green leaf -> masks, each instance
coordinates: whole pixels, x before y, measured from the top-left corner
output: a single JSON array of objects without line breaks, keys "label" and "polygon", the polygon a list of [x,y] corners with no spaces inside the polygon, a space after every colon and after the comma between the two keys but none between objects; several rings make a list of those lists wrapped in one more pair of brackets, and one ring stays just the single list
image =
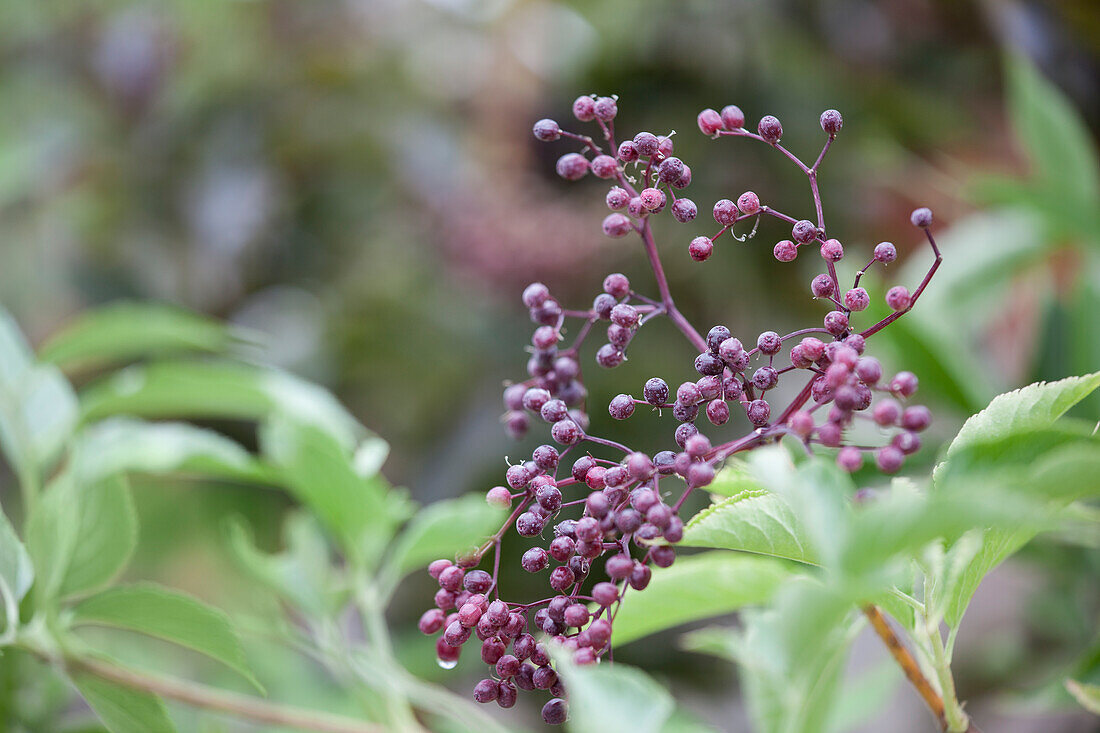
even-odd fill
[{"label": "green leaf", "polygon": [[680,545],[732,550],[778,557],[816,565],[816,554],[810,546],[801,522],[784,498],[763,489],[746,489],[740,493],[704,509],[691,518],[685,527],[684,537]]},{"label": "green leaf", "polygon": [[791,577],[791,570],[780,562],[769,558],[740,555],[719,551],[714,551],[679,558],[672,567],[656,570],[646,591],[630,598],[619,610],[614,623],[613,644],[620,645],[681,624],[734,611],[748,605],[760,604],[768,601],[780,585]]},{"label": "green leaf", "polygon": [[335,439],[346,451],[354,450],[369,433],[340,404],[332,394],[320,387],[278,370],[231,362],[194,360],[164,362],[130,366],[86,389],[81,395],[81,419],[85,424],[112,415],[125,414],[156,418],[221,418],[251,420],[264,419],[276,412],[315,426]]},{"label": "green leaf", "polygon": [[716,476],[714,480],[706,489],[710,494],[725,497],[733,497],[747,491],[762,490],[762,488],[745,461],[733,456],[728,461],[726,465]]},{"label": "green leaf", "polygon": [[230,549],[237,562],[246,573],[292,604],[314,616],[324,616],[340,607],[347,595],[346,591],[340,589],[340,580],[334,576],[332,555],[321,528],[313,516],[304,511],[295,511],[288,514],[283,527],[285,551],[275,554],[268,554],[257,549],[253,543],[250,530],[242,521],[235,520],[228,523],[227,530]]},{"label": "green leaf", "polygon": [[947,459],[973,444],[991,442],[1021,432],[1049,427],[1068,410],[1100,386],[1100,371],[1088,375],[1067,378],[1056,382],[1046,383],[1041,382],[995,397],[985,409],[968,419],[950,445],[946,454]]},{"label": "green leaf", "polygon": [[119,302],[83,313],[46,341],[40,352],[41,360],[69,369],[81,369],[125,362],[139,358],[161,356],[181,352],[194,351],[215,353],[223,351],[239,339],[234,330],[213,319],[169,305],[126,302]]},{"label": "green leaf", "polygon": [[30,558],[24,546],[19,539],[5,514],[0,509],[0,580],[2,578],[16,605],[25,596],[33,581],[34,571]]},{"label": "green leaf", "polygon": [[903,678],[900,667],[891,659],[887,659],[858,675],[854,680],[846,681],[839,691],[827,729],[831,733],[847,733],[869,723],[871,719],[883,712]]},{"label": "green leaf", "polygon": [[82,696],[111,733],[174,733],[176,729],[168,716],[164,705],[160,698],[146,692],[137,691],[117,685],[90,674],[79,673],[73,675],[73,681]]},{"label": "green leaf", "polygon": [[260,439],[262,453],[280,470],[284,482],[292,493],[307,506],[311,508],[347,549],[360,559],[367,559],[381,552],[392,536],[393,528],[406,518],[408,507],[396,499],[390,501],[388,484],[379,476],[363,476],[356,471],[353,454],[347,450],[332,436],[313,424],[297,422],[287,417],[274,416],[261,426]]},{"label": "green leaf", "polygon": [[237,443],[211,430],[199,428],[189,424],[168,422],[155,423],[120,417],[107,419],[94,424],[77,436],[73,452],[73,473],[83,482],[93,482],[112,475],[133,472],[152,474],[189,473],[232,480],[271,483],[275,480],[274,472]]},{"label": "green leaf", "polygon": [[1082,683],[1068,678],[1065,682],[1065,686],[1068,692],[1078,701],[1080,705],[1093,714],[1100,715],[1100,685]]},{"label": "green leaf", "polygon": [[250,670],[238,637],[227,615],[185,594],[150,584],[143,584],[110,588],[86,599],[74,608],[73,622],[77,625],[97,625],[129,630],[159,638],[196,651],[224,664],[238,673],[262,691],[262,687]]},{"label": "green leaf", "polygon": [[128,485],[122,477],[114,477],[92,484],[77,486],[68,474],[64,474],[45,491],[28,520],[27,543],[43,597],[65,596],[95,589],[113,579],[125,566],[137,544],[137,519]]},{"label": "green leaf", "polygon": [[642,671],[622,664],[582,666],[575,665],[566,657],[558,655],[555,662],[569,690],[569,716],[566,726],[567,730],[581,733],[618,730],[634,733],[659,733],[673,714],[674,704],[671,694]]},{"label": "green leaf", "polygon": [[398,577],[423,567],[434,559],[451,557],[481,543],[489,536],[499,529],[507,513],[503,510],[489,506],[482,495],[472,494],[460,498],[435,502],[418,512],[394,543],[387,564]]},{"label": "green leaf", "polygon": [[56,455],[71,432],[77,416],[77,402],[71,387],[56,367],[36,365],[31,351],[17,325],[7,312],[0,308],[0,443],[9,461],[22,480],[27,476],[41,474]]},{"label": "green leaf", "polygon": [[1036,174],[1040,181],[1061,196],[1069,210],[1080,209],[1095,216],[1095,208],[1100,200],[1100,173],[1097,168],[1097,154],[1086,125],[1067,98],[1038,72],[1032,63],[1022,54],[1011,53],[1006,56],[1006,88],[1010,115],[1018,138],[1027,150]]}]

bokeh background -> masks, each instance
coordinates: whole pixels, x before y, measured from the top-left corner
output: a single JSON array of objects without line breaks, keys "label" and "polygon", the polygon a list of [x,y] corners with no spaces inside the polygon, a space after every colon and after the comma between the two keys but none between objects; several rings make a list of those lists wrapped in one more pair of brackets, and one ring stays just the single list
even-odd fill
[{"label": "bokeh background", "polygon": [[[1021,54],[1058,87],[1094,136],[1100,127],[1100,7],[1094,2],[903,0],[870,1],[440,0],[61,2],[5,1],[0,4],[0,286],[2,301],[37,343],[85,307],[126,298],[177,303],[267,334],[262,358],[330,386],[360,419],[394,446],[386,474],[425,503],[499,483],[506,455],[521,456],[544,437],[512,445],[500,426],[502,381],[523,375],[530,325],[518,297],[525,283],[541,279],[568,306],[587,307],[607,271],[623,271],[643,290],[652,290],[637,242],[602,237],[603,184],[556,179],[552,162],[572,146],[534,142],[530,123],[544,116],[568,123],[570,102],[580,93],[619,94],[619,130],[677,131],[675,148],[695,173],[689,194],[704,213],[693,226],[662,222],[657,234],[679,305],[701,328],[723,321],[744,339],[820,318],[806,286],[816,267],[809,257],[782,267],[769,254],[782,229],[768,222],[748,245],[725,244],[705,266],[689,261],[686,242],[711,228],[705,221],[713,200],[753,189],[786,212],[811,212],[803,177],[772,151],[748,141],[707,141],[694,127],[697,110],[736,103],[753,122],[765,113],[781,117],[787,146],[812,160],[822,141],[817,115],[828,106],[842,110],[846,124],[820,176],[830,230],[851,252],[885,239],[897,242],[911,288],[929,256],[906,217],[917,204],[934,208],[947,255],[941,291],[928,290],[928,314],[883,345],[889,366],[916,370],[938,421],[928,447],[905,472],[926,471],[941,440],[999,390],[1100,366],[1097,202],[1076,205],[1035,173],[1066,152],[1057,130],[1024,139],[1005,87],[1006,53]],[[960,694],[989,731],[1087,731],[1097,727],[1080,714],[1043,712],[1058,694],[1051,675],[1097,645],[1091,635],[1100,605],[1098,537],[1044,539],[992,576],[962,628],[957,660]],[[242,592],[224,555],[218,517],[243,511],[275,536],[286,501],[268,493],[187,488],[138,494],[145,527],[136,575],[161,578],[232,610]],[[733,671],[677,649],[672,633],[622,655],[670,682],[679,699],[724,730],[745,730]],[[593,396],[639,390],[646,376],[686,377],[692,355],[667,324],[658,324],[633,348],[639,357],[618,371],[588,374]],[[466,690],[471,680],[435,669],[427,643],[413,633],[429,584],[410,581],[391,614],[403,659],[416,671]],[[926,731],[932,725],[908,690],[899,688],[871,730]],[[989,291],[972,288],[975,268],[1002,271],[1010,259],[1013,273]],[[656,445],[655,420],[623,425],[631,440]],[[885,654],[870,641],[857,647],[853,667],[876,665]],[[591,405],[596,432],[608,422],[598,398]]]}]

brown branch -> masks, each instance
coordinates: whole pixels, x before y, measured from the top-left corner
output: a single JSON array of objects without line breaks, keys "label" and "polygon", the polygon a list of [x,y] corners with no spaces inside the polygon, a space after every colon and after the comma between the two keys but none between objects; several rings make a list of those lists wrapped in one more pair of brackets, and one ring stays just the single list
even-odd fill
[{"label": "brown branch", "polygon": [[144,672],[138,672],[97,660],[85,658],[66,658],[64,667],[73,672],[84,672],[125,687],[148,692],[196,707],[220,712],[243,719],[321,733],[384,733],[385,727],[376,724],[328,713],[268,702],[255,697],[217,689],[196,683]]},{"label": "brown branch", "polygon": [[924,675],[915,659],[889,625],[881,610],[876,605],[866,605],[863,610],[877,635],[883,640],[892,656],[935,717],[942,730],[946,731],[948,727],[946,719],[944,702],[941,696]]}]

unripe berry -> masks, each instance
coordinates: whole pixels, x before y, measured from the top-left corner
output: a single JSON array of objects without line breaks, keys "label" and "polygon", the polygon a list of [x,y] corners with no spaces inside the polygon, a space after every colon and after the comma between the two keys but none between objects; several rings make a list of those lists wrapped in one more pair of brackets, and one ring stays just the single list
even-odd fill
[{"label": "unripe berry", "polygon": [[887,305],[892,309],[896,311],[902,311],[909,307],[911,300],[908,289],[903,286],[895,286],[888,291],[885,298]]},{"label": "unripe berry", "polygon": [[836,109],[829,109],[822,113],[820,117],[820,124],[823,130],[831,136],[836,135],[842,127],[843,121],[841,114]]},{"label": "unripe berry", "polygon": [[533,127],[533,133],[535,138],[541,141],[546,142],[554,141],[560,138],[561,132],[558,123],[550,119],[542,119],[535,123]]},{"label": "unripe berry", "polygon": [[509,490],[504,487],[498,486],[489,490],[486,495],[486,500],[489,505],[499,508],[506,509],[510,508],[512,499]]},{"label": "unripe berry", "polygon": [[761,207],[760,201],[757,195],[751,191],[746,191],[739,196],[737,202],[738,209],[744,214],[749,215],[754,214],[760,211]]},{"label": "unripe berry", "polygon": [[611,320],[615,323],[625,328],[632,328],[638,324],[640,317],[639,313],[633,306],[624,303],[620,303],[613,308],[611,312]]},{"label": "unripe berry", "polygon": [[591,161],[591,169],[593,173],[597,178],[608,179],[615,177],[618,171],[618,165],[616,161],[612,156],[606,155],[598,155]]},{"label": "unripe berry", "polygon": [[700,112],[697,117],[697,123],[700,130],[704,135],[713,136],[723,125],[722,119],[718,112],[709,108]]},{"label": "unripe berry", "polygon": [[810,221],[805,219],[796,222],[792,228],[792,238],[800,244],[805,244],[813,240],[816,235],[816,226]]},{"label": "unripe berry", "polygon": [[865,289],[861,287],[857,287],[849,290],[845,293],[844,300],[846,307],[853,311],[863,311],[869,306],[870,300],[869,295]]},{"label": "unripe berry", "polygon": [[429,564],[428,569],[429,574],[433,579],[438,580],[442,572],[453,565],[451,561],[444,559],[440,559],[433,561]]},{"label": "unripe berry", "polygon": [[613,120],[617,113],[617,104],[615,99],[611,97],[600,97],[595,100],[594,107],[594,113],[597,119],[606,122]]},{"label": "unripe berry", "polygon": [[572,570],[565,566],[557,566],[551,573],[549,581],[550,586],[556,590],[563,592],[572,586],[576,580],[575,575]]},{"label": "unripe berry", "polygon": [[894,436],[891,441],[891,445],[899,450],[905,455],[911,455],[919,450],[921,444],[919,436],[915,433],[910,431],[905,431]]},{"label": "unripe berry", "polygon": [[560,489],[551,484],[540,486],[536,492],[536,500],[539,506],[551,513],[556,511],[562,507],[562,495]]},{"label": "unripe berry", "polygon": [[753,374],[752,381],[754,385],[758,390],[763,391],[774,388],[778,381],[778,374],[777,370],[769,366],[762,366]]},{"label": "unripe berry", "polygon": [[909,397],[917,391],[918,385],[918,379],[912,372],[905,371],[897,373],[890,382],[889,387],[890,390],[904,397]]},{"label": "unripe berry", "polygon": [[813,418],[811,414],[803,410],[799,410],[790,416],[788,426],[794,434],[804,439],[808,437],[813,431],[815,426]]},{"label": "unripe berry", "polygon": [[685,167],[683,161],[676,157],[668,157],[657,167],[657,176],[660,181],[668,183],[672,183],[679,180],[683,174]]},{"label": "unripe berry", "polygon": [[595,120],[595,100],[590,96],[586,96],[577,97],[572,106],[573,115],[580,121],[585,122]]},{"label": "unripe berry", "polygon": [[743,347],[739,339],[735,338],[727,338],[719,346],[718,354],[721,359],[730,364],[740,360],[744,352]]},{"label": "unripe berry", "polygon": [[873,420],[879,425],[885,427],[892,426],[899,420],[901,413],[901,408],[894,400],[886,399],[878,403],[872,413]]},{"label": "unripe berry", "polygon": [[860,469],[863,463],[863,457],[862,453],[859,449],[852,446],[846,446],[839,451],[837,457],[837,464],[844,470],[850,472],[854,472]]},{"label": "unripe berry", "polygon": [[640,155],[638,148],[633,141],[624,141],[619,146],[617,150],[617,157],[625,163],[630,163],[639,159]]},{"label": "unripe berry", "polygon": [[843,246],[837,239],[828,239],[821,245],[820,252],[823,259],[830,262],[839,262],[844,256]]},{"label": "unripe berry", "polygon": [[579,427],[571,418],[557,422],[551,427],[551,436],[557,442],[564,445],[573,445],[581,440],[582,432]]},{"label": "unripe berry", "polygon": [[703,376],[720,375],[725,367],[723,360],[709,352],[705,352],[696,357],[694,364],[696,371]]},{"label": "unripe berry", "polygon": [[759,427],[766,426],[770,417],[770,406],[766,400],[758,399],[751,402],[747,409],[747,416],[754,426]]},{"label": "unripe berry", "polygon": [[696,434],[687,440],[684,447],[686,452],[693,458],[700,458],[711,450],[711,444],[708,438],[701,434]]},{"label": "unripe berry", "polygon": [[782,125],[776,117],[768,115],[760,119],[758,126],[758,133],[765,141],[774,144],[779,142],[783,133]]},{"label": "unripe berry", "polygon": [[901,419],[901,426],[907,430],[918,432],[924,430],[930,425],[932,418],[931,413],[927,407],[919,405],[906,408],[902,414]]},{"label": "unripe berry", "polygon": [[647,380],[643,390],[643,394],[646,401],[654,406],[667,403],[669,396],[669,388],[666,382],[662,379],[655,377]]},{"label": "unripe berry", "polygon": [[887,446],[880,449],[876,452],[876,463],[879,469],[883,472],[889,474],[897,472],[901,467],[904,461],[904,455],[901,450],[893,446]]},{"label": "unripe berry", "polygon": [[639,195],[642,204],[645,209],[652,211],[662,208],[665,204],[666,198],[664,193],[658,189],[650,187],[642,190]]},{"label": "unripe berry", "polygon": [[738,106],[732,105],[728,105],[722,109],[720,115],[723,124],[727,130],[734,130],[743,128],[745,120],[745,116]]},{"label": "unripe berry", "polygon": [[630,574],[629,579],[630,587],[636,590],[644,590],[648,585],[652,576],[652,572],[649,567],[639,562],[636,562],[633,569]]},{"label": "unripe berry", "polygon": [[826,422],[817,428],[818,438],[822,444],[828,447],[839,447],[842,440],[842,429],[840,425],[834,422]]},{"label": "unripe berry", "polygon": [[821,298],[827,297],[833,293],[834,285],[833,281],[829,275],[823,273],[816,276],[812,281],[811,286],[811,290],[814,296]]},{"label": "unripe berry", "polygon": [[730,419],[730,411],[727,403],[721,399],[715,399],[708,403],[705,410],[708,419],[713,425],[718,426],[724,425]]},{"label": "unripe berry", "polygon": [[589,164],[588,160],[582,155],[578,153],[568,153],[559,158],[556,164],[556,171],[559,176],[567,180],[575,181],[580,179],[588,172]]},{"label": "unripe berry", "polygon": [[731,225],[735,222],[739,214],[738,209],[735,203],[728,199],[721,199],[714,204],[713,211],[713,216],[717,223],[724,226]]},{"label": "unripe berry", "polygon": [[549,725],[560,725],[564,723],[568,716],[568,709],[566,701],[560,698],[553,698],[543,706],[541,713],[542,719]]},{"label": "unripe berry", "polygon": [[[602,489],[605,485],[603,478],[607,470],[605,467],[596,465],[589,469],[585,475],[584,481],[591,489],[595,490]],[[585,536],[585,534],[591,532],[591,523],[585,522],[583,518],[575,523],[575,530],[578,538],[583,539],[593,539],[595,535]],[[587,529],[580,529],[583,527]]]},{"label": "unripe berry", "polygon": [[790,262],[797,258],[798,251],[798,247],[792,240],[782,240],[776,244],[773,250],[773,254],[776,259],[781,262]]},{"label": "unripe berry", "polygon": [[825,345],[821,340],[814,337],[804,337],[799,344],[805,357],[814,362],[818,361],[825,354]]},{"label": "unripe berry", "polygon": [[649,157],[657,153],[660,145],[658,138],[650,132],[640,132],[634,137],[633,142],[640,156],[645,157]]},{"label": "unripe berry", "polygon": [[882,367],[878,360],[873,357],[868,356],[864,356],[857,361],[856,368],[856,374],[866,385],[874,385],[881,379],[882,373]]},{"label": "unripe berry", "polygon": [[887,264],[893,262],[897,259],[897,252],[895,246],[889,242],[881,242],[874,247],[874,260]]},{"label": "unripe berry", "polygon": [[685,405],[692,405],[698,403],[701,399],[701,394],[696,384],[692,382],[683,382],[677,390],[676,399],[677,403]]},{"label": "unripe berry", "polygon": [[605,198],[606,203],[609,208],[614,211],[620,210],[626,207],[630,199],[628,192],[624,189],[615,185],[608,192]]},{"label": "unripe berry", "polygon": [[629,418],[633,414],[635,407],[635,403],[631,396],[624,394],[619,394],[609,403],[609,413],[611,417],[617,420],[621,420]]},{"label": "unripe berry", "polygon": [[678,223],[687,223],[695,219],[698,213],[697,205],[691,200],[686,198],[679,198],[674,203],[672,207],[672,214]]},{"label": "unripe berry", "polygon": [[620,554],[613,556],[606,561],[605,566],[605,570],[608,576],[613,579],[621,579],[629,577],[634,567],[634,562],[629,556]]},{"label": "unripe berry", "polygon": [[853,349],[858,355],[862,355],[864,352],[866,343],[864,337],[859,334],[851,334],[843,340],[843,343]]},{"label": "unripe berry", "polygon": [[444,611],[438,608],[434,608],[424,612],[420,618],[418,624],[418,629],[425,634],[433,634],[443,628],[445,617]]},{"label": "unripe berry", "polygon": [[461,587],[465,573],[462,568],[455,566],[451,566],[444,569],[438,577],[438,581],[442,589],[453,592],[457,592]]},{"label": "unripe berry", "polygon": [[691,183],[692,177],[692,173],[690,167],[685,164],[683,169],[683,173],[679,179],[671,183],[672,187],[678,190],[684,189]]},{"label": "unripe berry", "polygon": [[605,217],[602,223],[602,230],[605,235],[612,238],[620,238],[627,235],[631,231],[632,227],[630,219],[621,213],[616,212],[610,214]]},{"label": "unripe berry", "polygon": [[711,255],[713,251],[713,242],[708,237],[700,236],[693,239],[689,245],[689,255],[691,259],[698,262],[702,262],[708,259]]},{"label": "unripe berry", "polygon": [[823,320],[824,328],[831,334],[835,336],[841,336],[847,332],[849,324],[848,316],[843,312],[834,310],[828,313]]},{"label": "unripe berry", "polygon": [[613,368],[618,366],[623,362],[625,357],[621,351],[612,344],[605,344],[597,350],[596,361],[598,365],[604,368]]},{"label": "unripe berry", "polygon": [[779,352],[782,346],[782,342],[780,337],[775,331],[765,331],[758,336],[757,346],[762,353],[769,355],[773,355]]},{"label": "unripe berry", "polygon": [[927,228],[932,224],[933,218],[933,213],[928,207],[922,207],[914,210],[911,214],[911,223],[915,226],[921,228]]}]

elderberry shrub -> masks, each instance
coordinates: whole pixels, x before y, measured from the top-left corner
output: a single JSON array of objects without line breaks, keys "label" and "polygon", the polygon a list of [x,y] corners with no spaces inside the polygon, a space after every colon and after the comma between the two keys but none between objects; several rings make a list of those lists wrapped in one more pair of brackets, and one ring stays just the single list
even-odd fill
[{"label": "elderberry shrub", "polygon": [[[807,295],[827,306],[821,321],[783,335],[771,330],[741,339],[720,323],[702,335],[678,310],[669,291],[650,222],[665,213],[681,225],[696,220],[698,205],[679,193],[691,183],[691,168],[675,155],[672,136],[643,131],[618,144],[611,124],[619,111],[615,97],[581,96],[572,104],[575,118],[598,125],[598,138],[565,130],[555,120],[541,120],[533,127],[536,139],[580,147],[562,154],[555,169],[566,180],[579,180],[588,173],[611,182],[602,229],[609,238],[637,234],[653,270],[657,294],[644,295],[621,273],[608,274],[588,310],[565,310],[546,285],[532,282],[520,298],[535,325],[525,381],[506,385],[504,425],[517,438],[543,421],[553,442],[536,447],[529,460],[508,467],[503,484],[487,491],[488,503],[513,510],[502,529],[471,555],[431,562],[429,573],[441,586],[418,624],[425,634],[436,634],[439,664],[454,667],[464,645],[476,638],[490,673],[472,689],[475,701],[512,707],[519,690],[548,692],[542,715],[547,724],[561,724],[567,717],[566,691],[552,665],[546,642],[551,639],[582,665],[599,663],[609,655],[613,618],[628,594],[646,589],[655,567],[670,567],[685,529],[679,510],[690,492],[709,485],[727,457],[792,436],[811,450],[836,449],[836,463],[848,472],[861,469],[869,452],[879,471],[895,473],[920,445],[918,434],[932,422],[928,408],[901,404],[917,390],[917,377],[908,371],[886,377],[878,360],[866,353],[869,339],[913,307],[942,260],[930,229],[933,213],[924,207],[912,212],[911,223],[923,231],[936,258],[915,291],[896,285],[882,295],[892,313],[876,323],[857,323],[872,297],[859,283],[868,268],[897,260],[894,244],[878,243],[868,264],[856,272],[852,286],[842,291],[837,269],[846,254],[841,240],[827,236],[815,172],[844,123],[839,112],[827,109],[818,120],[828,139],[813,166],[797,163],[810,181],[816,218],[799,218],[777,211],[752,191],[717,200],[712,207],[717,233],[689,237],[688,256],[700,262],[711,258],[724,234],[743,242],[752,237],[764,216],[781,220],[787,236],[772,247],[777,261],[792,262],[802,247],[817,247],[824,271],[813,278]],[[673,420],[664,448],[652,454],[589,433],[588,394],[584,384],[581,347],[594,337],[607,336],[594,350],[594,363],[609,370],[623,363],[638,333],[653,317],[669,317],[694,349],[685,353],[678,388],[657,375],[603,403],[614,420],[628,420],[640,410]],[[510,528],[536,542],[518,561],[525,572],[546,574],[550,597],[530,602],[504,600],[498,582],[502,535]],[[746,137],[771,146],[797,161],[780,143],[783,129],[777,117],[763,116],[754,132],[745,128],[745,113],[733,105],[701,111],[696,119],[701,132],[713,138]],[[860,415],[883,433],[878,447],[850,443],[846,433]],[[792,381],[798,392],[784,405],[772,391]],[[741,433],[712,441],[705,423]],[[616,460],[599,459],[587,451],[594,446],[614,452]],[[581,321],[570,344],[566,342],[566,318]],[[492,574],[476,568],[492,549]],[[752,219],[750,231],[738,236],[736,226]]]}]

